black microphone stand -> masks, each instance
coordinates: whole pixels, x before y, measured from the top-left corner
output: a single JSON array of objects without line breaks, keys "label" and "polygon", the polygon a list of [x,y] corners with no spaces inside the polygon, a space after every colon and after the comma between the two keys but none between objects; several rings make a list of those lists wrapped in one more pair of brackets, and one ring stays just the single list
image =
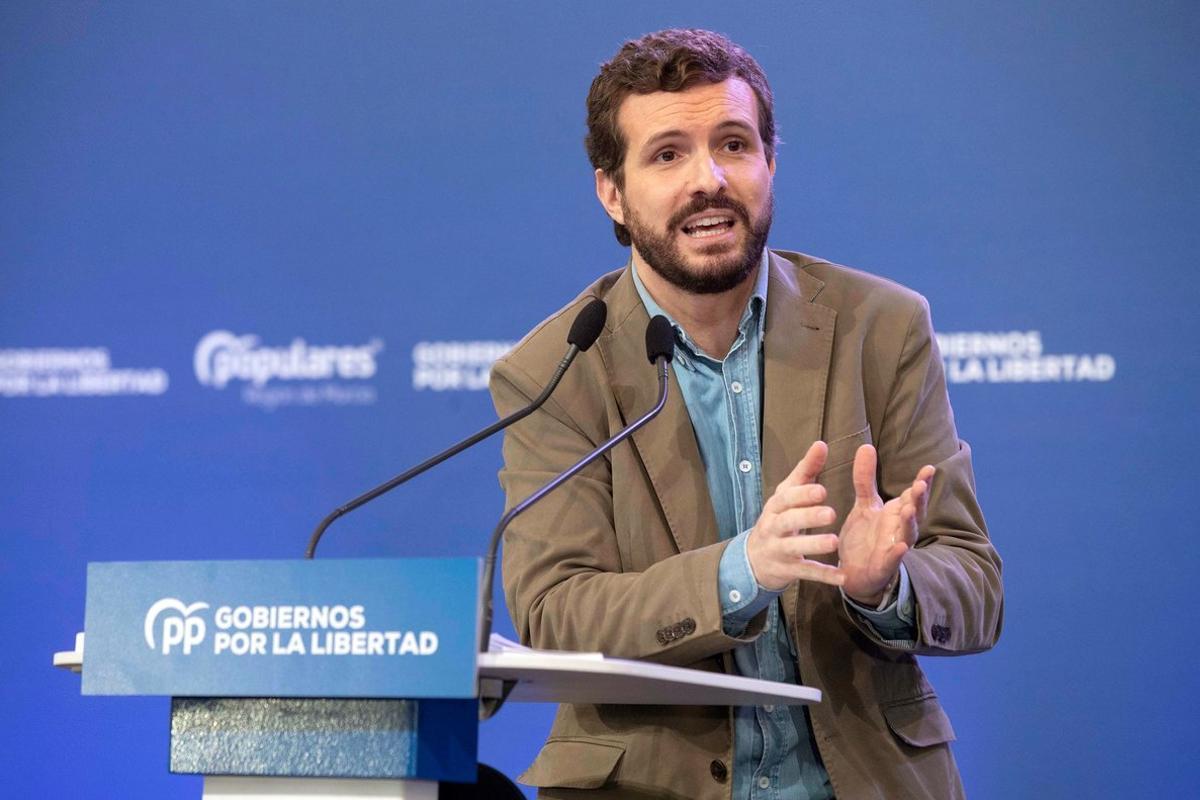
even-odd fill
[{"label": "black microphone stand", "polygon": [[325,531],[333,521],[384,494],[413,478],[525,417],[542,406],[550,396],[579,352],[588,350],[600,335],[607,315],[607,308],[603,301],[594,298],[577,315],[572,324],[568,337],[569,348],[542,392],[529,404],[510,415],[490,425],[468,438],[437,454],[386,482],[349,501],[328,514],[318,525],[311,536],[304,556],[309,560],[314,557],[316,548]]},{"label": "black microphone stand", "polygon": [[463,441],[456,444],[335,509],[322,520],[312,534],[306,550],[305,558],[310,559],[314,557],[317,545],[325,531],[335,520],[393,489],[451,457],[525,417],[540,407],[551,394],[561,378],[580,350],[578,346],[572,344],[558,366],[552,378],[540,394],[531,404],[492,424]]}]

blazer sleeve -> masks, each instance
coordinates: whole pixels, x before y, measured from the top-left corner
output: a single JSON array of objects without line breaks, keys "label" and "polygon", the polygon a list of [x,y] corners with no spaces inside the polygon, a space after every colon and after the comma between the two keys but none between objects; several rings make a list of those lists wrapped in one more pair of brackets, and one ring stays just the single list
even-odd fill
[{"label": "blazer sleeve", "polygon": [[[594,652],[677,665],[691,665],[753,639],[761,632],[766,614],[756,616],[739,639],[724,633],[717,586],[718,567],[726,541],[683,553],[670,552],[641,571],[635,571],[622,551],[615,526],[612,461],[602,457],[517,518],[505,532],[502,564],[506,603],[522,643],[540,649]],[[587,366],[578,363],[555,395],[540,410],[506,430],[503,449],[504,465],[499,475],[509,509],[579,460],[611,434],[600,424],[605,410],[595,398],[604,394],[600,387],[587,385]],[[490,387],[499,414],[509,414],[537,394],[540,385],[517,364],[508,358],[493,365]]]},{"label": "blazer sleeve", "polygon": [[[925,299],[918,295],[896,366],[895,377],[882,418],[874,433],[879,459],[880,494],[886,499],[900,495],[925,463],[936,467],[926,514],[915,547],[903,557],[915,596],[917,639],[913,652],[925,655],[951,655],[983,651],[993,646],[1000,635],[1003,617],[1003,591],[1000,559],[991,542],[975,492],[970,447],[958,438],[949,401],[942,364]],[[877,644],[895,648],[895,643],[887,642],[860,616],[851,612],[856,625]]]}]

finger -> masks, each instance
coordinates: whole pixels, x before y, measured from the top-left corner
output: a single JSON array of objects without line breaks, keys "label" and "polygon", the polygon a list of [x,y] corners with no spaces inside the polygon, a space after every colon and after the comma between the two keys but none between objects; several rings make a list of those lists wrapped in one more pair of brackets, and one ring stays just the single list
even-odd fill
[{"label": "finger", "polygon": [[792,537],[782,541],[779,545],[783,554],[793,559],[802,559],[817,555],[823,555],[837,552],[838,546],[838,536],[834,534],[822,534],[818,535],[807,535]]},{"label": "finger", "polygon": [[810,506],[789,509],[773,516],[767,523],[766,532],[773,536],[789,536],[797,531],[828,526],[833,524],[836,519],[836,512],[828,506]]},{"label": "finger", "polygon": [[810,447],[804,456],[781,485],[786,484],[806,484],[814,482],[824,466],[828,453],[828,447],[824,441],[816,441]]},{"label": "finger", "polygon": [[914,546],[919,535],[918,516],[919,509],[915,506],[905,506],[901,509],[900,536],[896,539],[903,542],[909,547]]},{"label": "finger", "polygon": [[880,499],[877,492],[875,477],[877,462],[877,456],[874,447],[870,445],[861,445],[856,452],[852,470],[853,481],[855,492],[856,504],[872,504]]},{"label": "finger", "polygon": [[924,480],[918,479],[903,493],[908,496],[907,502],[913,506],[915,518],[919,521],[923,516],[926,505],[928,492],[928,485]]},{"label": "finger", "polygon": [[764,510],[773,513],[780,513],[791,508],[813,505],[824,501],[827,494],[825,487],[818,484],[809,483],[801,485],[781,485],[764,506]]},{"label": "finger", "polygon": [[927,489],[923,481],[915,481],[912,485],[905,489],[899,497],[894,499],[902,506],[912,506],[915,511],[919,511],[921,506],[921,499]]},{"label": "finger", "polygon": [[804,580],[836,586],[842,586],[845,581],[845,574],[840,568],[820,562],[806,560],[795,563],[793,574],[796,580]]},{"label": "finger", "polygon": [[926,490],[922,495],[918,504],[917,513],[918,523],[924,519],[932,489],[933,479],[937,469],[931,465],[924,465],[918,473],[917,479],[924,482],[926,486]]}]

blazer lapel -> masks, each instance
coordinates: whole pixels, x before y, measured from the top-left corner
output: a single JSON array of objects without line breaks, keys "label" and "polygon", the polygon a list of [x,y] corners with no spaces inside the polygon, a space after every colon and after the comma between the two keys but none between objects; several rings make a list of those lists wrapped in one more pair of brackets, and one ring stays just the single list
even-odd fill
[{"label": "blazer lapel", "polygon": [[[825,284],[792,263],[772,253],[764,345],[764,401],[762,442],[764,503],[793,469],[813,442],[821,438],[836,313],[833,309],[815,304],[813,300]],[[803,650],[806,638],[797,636],[801,593],[811,599],[814,585],[800,580],[789,586],[782,597],[781,608],[797,647]],[[837,563],[837,554],[812,557],[829,564]]]},{"label": "blazer lapel", "polygon": [[[681,553],[718,542],[718,529],[708,492],[704,469],[691,421],[673,370],[669,369],[668,399],[661,413],[633,435],[632,442],[646,470],[676,545]],[[607,298],[612,331],[598,342],[609,373],[611,386],[625,425],[649,411],[658,399],[657,373],[647,359],[645,349],[645,330],[649,319],[628,269],[619,278]]]},{"label": "blazer lapel", "polygon": [[827,382],[830,368],[836,311],[811,301],[825,284],[792,263],[772,253],[767,300],[766,327],[764,343],[764,390],[762,444],[764,501],[770,497],[803,456],[811,444],[821,438]]}]

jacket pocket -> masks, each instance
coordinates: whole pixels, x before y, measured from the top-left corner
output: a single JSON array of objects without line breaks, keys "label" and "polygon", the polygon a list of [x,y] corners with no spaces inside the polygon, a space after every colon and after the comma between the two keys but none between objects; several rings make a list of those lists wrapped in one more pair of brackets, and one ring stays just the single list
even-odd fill
[{"label": "jacket pocket", "polygon": [[950,721],[935,695],[926,695],[918,698],[882,704],[881,710],[889,728],[902,742],[915,747],[925,747],[954,741],[956,737]]},{"label": "jacket pocket", "polygon": [[542,787],[593,789],[602,787],[610,780],[625,749],[624,744],[616,741],[578,738],[552,738],[546,742],[531,767],[517,778],[521,783],[532,786]]},{"label": "jacket pocket", "polygon": [[852,463],[858,449],[862,444],[872,444],[871,431],[869,425],[856,432],[831,439],[828,443],[828,452],[825,465],[822,474]]}]

